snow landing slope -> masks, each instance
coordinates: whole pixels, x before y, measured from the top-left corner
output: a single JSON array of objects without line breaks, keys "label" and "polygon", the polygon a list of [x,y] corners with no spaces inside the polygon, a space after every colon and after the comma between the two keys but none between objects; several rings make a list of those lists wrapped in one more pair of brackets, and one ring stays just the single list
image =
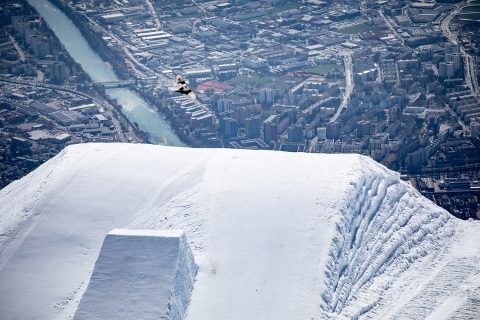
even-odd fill
[{"label": "snow landing slope", "polygon": [[368,158],[356,155],[327,155],[257,151],[173,148],[148,145],[104,144],[73,145],[27,176],[0,191],[0,309],[3,319],[66,319],[72,316],[87,285],[106,233],[115,228],[150,229],[181,229],[185,232],[199,269],[185,319],[191,320],[214,319],[428,319],[476,318],[480,313],[480,225],[476,222],[461,222],[420,195],[391,172]]}]

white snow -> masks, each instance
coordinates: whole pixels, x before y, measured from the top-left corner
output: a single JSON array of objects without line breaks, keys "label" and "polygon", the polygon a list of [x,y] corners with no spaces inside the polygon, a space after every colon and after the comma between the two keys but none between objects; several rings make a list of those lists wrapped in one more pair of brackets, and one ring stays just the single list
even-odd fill
[{"label": "white snow", "polygon": [[0,191],[0,309],[4,319],[66,319],[72,317],[87,286],[105,235],[113,228],[164,230],[180,229],[185,232],[199,268],[186,318],[190,320],[216,319],[418,319],[441,313],[451,318],[478,315],[480,286],[480,223],[455,219],[400,180],[399,176],[368,158],[357,155],[333,155],[214,149],[194,149],[124,144],[90,144],[71,146],[29,175]]},{"label": "white snow", "polygon": [[107,234],[103,244],[87,289],[73,318],[78,320],[89,319],[155,319],[178,320],[183,319],[187,308],[197,268],[194,262],[183,231],[179,230],[161,230],[163,231],[115,229]]},{"label": "white snow", "polygon": [[113,229],[112,231],[108,232],[107,236],[110,235],[126,236],[133,237],[137,236],[142,237],[154,237],[167,238],[171,237],[178,238],[182,237],[184,234],[183,230],[175,230],[177,229],[169,230],[145,230],[125,229]]}]

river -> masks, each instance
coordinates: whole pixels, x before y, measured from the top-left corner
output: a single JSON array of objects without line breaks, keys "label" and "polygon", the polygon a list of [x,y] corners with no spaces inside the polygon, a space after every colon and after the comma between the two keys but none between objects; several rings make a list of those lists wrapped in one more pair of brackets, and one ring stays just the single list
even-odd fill
[{"label": "river", "polygon": [[[59,9],[54,5],[48,1],[42,0],[28,0],[29,4],[36,9],[52,30],[74,60],[81,65],[84,71],[91,77],[92,81],[97,82],[117,81],[118,79],[109,63],[104,61],[90,46],[79,30],[69,18]],[[132,122],[137,123],[140,129],[149,134],[151,143],[175,146],[184,146],[170,126],[155,109],[134,92],[126,88],[106,89],[106,94],[111,98],[116,99],[122,107],[122,113]]]}]

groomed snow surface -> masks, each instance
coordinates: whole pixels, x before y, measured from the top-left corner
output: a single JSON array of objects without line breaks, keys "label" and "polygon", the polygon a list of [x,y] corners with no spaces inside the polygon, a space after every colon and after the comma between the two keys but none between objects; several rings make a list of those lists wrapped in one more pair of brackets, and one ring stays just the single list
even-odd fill
[{"label": "groomed snow surface", "polygon": [[83,295],[78,308],[73,319],[100,319],[104,320],[129,319],[155,320],[160,319],[170,320],[183,319],[188,305],[197,269],[183,231],[179,230],[156,231],[115,229],[107,234],[103,244],[87,289]]},{"label": "groomed snow surface", "polygon": [[[69,319],[73,316],[87,287],[106,234],[114,228],[158,230],[179,229],[184,231],[199,268],[185,320],[239,319],[477,319],[480,314],[480,226],[478,222],[457,220],[400,180],[398,174],[390,171],[368,158],[356,155],[329,155],[217,149],[194,149],[125,144],[89,144],[71,146],[32,173],[0,191],[0,311],[3,319]],[[153,305],[153,301],[142,301],[142,305]]]}]

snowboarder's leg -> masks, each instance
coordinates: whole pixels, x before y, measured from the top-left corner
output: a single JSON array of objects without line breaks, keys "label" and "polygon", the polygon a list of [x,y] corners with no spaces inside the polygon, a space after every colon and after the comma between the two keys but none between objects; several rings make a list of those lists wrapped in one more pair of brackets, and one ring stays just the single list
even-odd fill
[{"label": "snowboarder's leg", "polygon": [[188,95],[192,100],[196,100],[196,94],[192,91],[190,89],[190,93],[189,91]]}]

